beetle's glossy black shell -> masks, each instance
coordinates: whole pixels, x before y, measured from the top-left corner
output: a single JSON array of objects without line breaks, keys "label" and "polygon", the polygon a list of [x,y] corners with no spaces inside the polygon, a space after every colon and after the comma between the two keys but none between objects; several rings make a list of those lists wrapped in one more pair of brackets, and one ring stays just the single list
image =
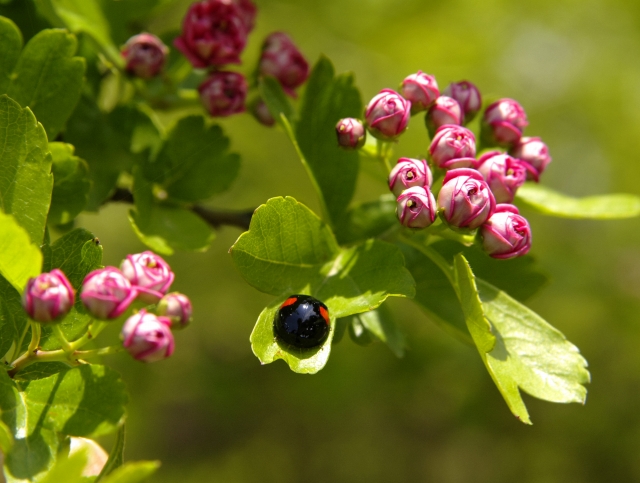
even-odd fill
[{"label": "beetle's glossy black shell", "polygon": [[323,344],[326,340],[330,331],[330,321],[327,307],[322,302],[308,295],[291,295],[280,307],[274,319],[274,334],[278,341],[290,346],[303,349],[315,348]]}]

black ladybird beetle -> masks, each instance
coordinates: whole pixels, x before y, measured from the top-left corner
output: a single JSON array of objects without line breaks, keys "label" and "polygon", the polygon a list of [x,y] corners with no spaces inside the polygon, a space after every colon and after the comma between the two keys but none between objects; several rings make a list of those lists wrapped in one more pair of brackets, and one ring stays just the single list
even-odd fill
[{"label": "black ladybird beetle", "polygon": [[297,348],[306,349],[318,347],[326,341],[330,331],[330,320],[327,307],[319,300],[307,295],[292,295],[283,302],[274,318],[274,333],[278,341]]}]

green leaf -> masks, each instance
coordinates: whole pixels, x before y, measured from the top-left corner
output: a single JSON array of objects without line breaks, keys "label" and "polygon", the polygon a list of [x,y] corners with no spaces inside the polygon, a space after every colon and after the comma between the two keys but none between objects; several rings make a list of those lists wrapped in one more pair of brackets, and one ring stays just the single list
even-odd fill
[{"label": "green leaf", "polygon": [[4,422],[0,420],[0,451],[5,454],[9,453],[12,448],[14,443],[13,434],[9,428]]},{"label": "green leaf", "polygon": [[62,30],[49,29],[40,32],[28,42],[21,54],[13,72],[6,93],[23,107],[29,107],[44,126],[50,139],[54,139],[63,128],[79,99],[84,80],[85,62],[81,57],[74,57],[77,47],[77,42],[74,36]]},{"label": "green leaf", "polygon": [[521,204],[546,215],[579,219],[618,219],[635,217],[640,215],[640,197],[629,194],[616,194],[586,197],[582,198],[573,198],[554,191],[547,187],[528,182],[518,190],[516,200]]},{"label": "green leaf", "polygon": [[47,223],[54,225],[66,224],[72,221],[86,207],[91,184],[89,177],[87,163],[79,157],[73,155],[74,147],[67,143],[49,143],[49,148],[53,158],[52,171],[54,178],[54,184],[50,209]]},{"label": "green leaf", "polygon": [[454,267],[461,304],[471,333],[487,369],[514,415],[527,424],[531,423],[519,390],[523,390],[533,396],[553,402],[575,402],[584,403],[586,396],[585,384],[589,382],[590,376],[586,369],[587,363],[574,345],[567,341],[564,335],[532,311],[488,283],[475,279],[470,267],[462,254],[455,256]]},{"label": "green leaf", "polygon": [[359,166],[358,152],[341,150],[338,146],[335,131],[335,126],[339,119],[347,117],[358,117],[362,115],[363,107],[359,91],[355,88],[353,74],[343,74],[335,76],[332,62],[325,57],[321,57],[314,67],[307,84],[295,133],[295,137],[301,153],[301,159],[319,191],[322,204],[331,223],[335,225],[344,214],[354,194]]},{"label": "green leaf", "polygon": [[384,194],[377,201],[361,203],[355,206],[347,212],[345,216],[341,219],[335,228],[337,239],[342,244],[346,244],[358,242],[374,237],[378,237],[389,230],[400,226],[396,214],[396,198],[391,194]]},{"label": "green leaf", "polygon": [[100,481],[103,483],[138,483],[143,481],[153,474],[160,466],[160,462],[156,461],[145,461],[143,462],[132,462],[124,465],[117,469],[107,477]]},{"label": "green leaf", "polygon": [[279,297],[261,313],[251,337],[253,351],[264,364],[283,358],[295,372],[315,373],[324,366],[329,354],[334,330],[331,330],[328,340],[318,349],[301,351],[279,345],[273,338],[273,319],[281,303],[290,295],[296,293],[309,294],[323,301],[328,307],[333,327],[335,319],[375,309],[389,296],[413,297],[414,283],[409,273],[404,267],[404,260],[399,250],[392,245],[376,240],[370,240],[358,246],[344,249],[339,248],[329,227],[307,208],[291,197],[272,199],[257,209],[252,219],[249,231],[242,235],[230,250],[235,264],[245,279],[257,289]]},{"label": "green leaf", "polygon": [[[240,158],[238,154],[228,152],[230,142],[218,125],[206,126],[203,116],[189,116],[179,120],[175,127],[171,130],[155,164],[165,169],[163,185],[170,198],[186,202],[196,202],[208,199],[213,195],[227,191],[238,174],[240,166]],[[152,180],[159,180],[159,173],[154,169]]]},{"label": "green leaf", "polygon": [[47,137],[43,128],[36,120],[29,108],[22,108],[13,100],[4,95],[0,99],[0,152],[2,152],[2,163],[0,167],[0,209],[6,213],[13,215],[16,220],[28,233],[33,244],[39,245],[42,243],[51,197],[53,178],[51,174],[51,157],[48,153]]},{"label": "green leaf", "polygon": [[2,52],[2,56],[0,56],[0,92],[6,92],[7,87],[10,83],[13,70],[19,58],[23,43],[22,35],[15,23],[9,19],[4,17],[0,17],[0,52]]},{"label": "green leaf", "polygon": [[123,422],[120,426],[116,434],[116,438],[108,459],[105,465],[97,478],[96,483],[100,481],[105,477],[123,465],[124,461],[125,435],[125,425]]},{"label": "green leaf", "polygon": [[61,22],[71,31],[75,33],[84,33],[93,39],[103,50],[108,57],[110,61],[121,67],[123,66],[123,61],[118,51],[111,38],[109,25],[103,13],[97,0],[35,0],[41,10],[48,13],[48,19],[55,25]]},{"label": "green leaf", "polygon": [[41,378],[27,379],[23,376],[16,382],[22,393],[22,398],[26,400],[26,407],[29,419],[47,429],[67,435],[93,438],[115,431],[125,413],[125,406],[128,399],[124,385],[118,373],[105,366],[93,364],[87,364],[78,367],[67,368],[56,374]]},{"label": "green leaf", "polygon": [[139,168],[134,173],[134,196],[136,208],[130,211],[129,219],[133,229],[140,240],[156,252],[167,255],[173,254],[175,250],[204,251],[209,247],[215,236],[211,228],[197,215],[190,210],[159,205],[154,202],[151,183],[143,179]]},{"label": "green leaf", "polygon": [[83,483],[87,481],[82,474],[87,462],[88,456],[85,451],[80,451],[66,458],[60,458],[40,482],[41,483],[58,483],[62,482],[67,483]]},{"label": "green leaf", "polygon": [[42,255],[38,247],[30,242],[29,233],[16,222],[13,216],[4,214],[0,210],[0,273],[18,292],[22,292],[29,278],[37,276],[40,272],[42,265]]},{"label": "green leaf", "polygon": [[14,443],[10,452],[4,456],[5,475],[10,483],[19,480],[30,480],[52,467],[56,460],[60,443],[57,435],[52,431],[42,427],[42,420],[33,417],[28,408],[28,403],[24,393],[18,391],[16,384],[9,377],[5,371],[0,371],[0,417],[13,435]]},{"label": "green leaf", "polygon": [[290,124],[293,124],[295,113],[293,108],[280,83],[273,77],[268,76],[260,79],[259,84],[259,90],[261,97],[267,106],[272,116],[278,123],[282,124],[282,115],[288,120]]}]

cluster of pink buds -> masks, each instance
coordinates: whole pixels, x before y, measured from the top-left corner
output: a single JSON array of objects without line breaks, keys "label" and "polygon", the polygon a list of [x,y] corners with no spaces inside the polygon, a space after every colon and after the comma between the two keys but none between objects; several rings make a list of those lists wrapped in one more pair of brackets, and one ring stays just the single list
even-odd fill
[{"label": "cluster of pink buds", "polygon": [[[155,314],[148,311],[149,307],[131,315],[124,324],[121,335],[125,349],[137,360],[149,362],[169,357],[173,353],[174,341],[171,330],[183,328],[189,324],[192,318],[192,307],[189,298],[177,292],[167,293],[174,279],[174,275],[166,261],[151,251],[127,256],[119,269],[110,266],[90,272],[83,281],[80,298],[87,312],[96,319],[107,321],[117,319],[125,313],[136,299],[145,304],[155,304]],[[57,268],[29,280],[23,295],[23,307],[32,320],[42,323],[58,322],[69,313],[75,302],[75,293],[65,274]]]},{"label": "cluster of pink buds", "polygon": [[[484,152],[477,158],[475,133],[463,126],[468,123],[482,110],[482,97],[477,87],[469,81],[452,82],[441,94],[435,77],[420,71],[406,77],[401,84],[399,93],[386,88],[372,98],[365,111],[364,123],[352,118],[340,120],[336,127],[339,145],[348,149],[360,148],[364,142],[365,130],[378,139],[387,142],[397,140],[407,127],[411,116],[425,111],[425,123],[431,137],[428,160],[400,158],[389,174],[389,187],[397,198],[397,215],[402,225],[416,229],[427,228],[435,222],[438,212],[444,223],[453,229],[466,231],[477,230],[483,241],[482,245],[487,253],[494,258],[511,258],[527,253],[531,245],[531,231],[527,221],[512,204],[517,190],[527,180],[537,181],[551,159],[546,145],[538,137],[522,137],[522,133],[527,124],[527,118],[521,106],[511,99],[501,99],[488,106],[482,117],[482,141],[485,146],[505,147],[506,152],[498,150]],[[433,171],[445,174],[441,185],[433,188]]]}]

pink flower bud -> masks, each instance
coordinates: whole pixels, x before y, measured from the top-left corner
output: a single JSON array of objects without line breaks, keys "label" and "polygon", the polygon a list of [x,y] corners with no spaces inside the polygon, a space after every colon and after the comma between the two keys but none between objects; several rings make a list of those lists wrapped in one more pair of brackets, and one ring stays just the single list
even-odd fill
[{"label": "pink flower bud", "polygon": [[170,320],[171,324],[171,328],[184,328],[192,321],[192,305],[188,297],[180,293],[175,292],[165,295],[158,304],[157,311],[158,315],[163,316]]},{"label": "pink flower bud", "polygon": [[478,171],[466,168],[459,168],[448,171],[445,176],[442,187],[438,195],[438,208],[442,210],[446,222],[455,227],[475,229],[487,220],[495,210],[495,199],[488,186]]},{"label": "pink flower bud", "polygon": [[270,127],[274,126],[276,122],[263,99],[259,98],[252,103],[250,108],[251,112],[258,122],[259,122],[265,126]]},{"label": "pink flower bud", "polygon": [[210,66],[219,66],[230,63],[239,64],[240,60],[239,56],[245,46],[249,29],[246,22],[254,17],[247,10],[229,0],[204,0],[192,4],[184,18],[181,36],[175,39],[174,44],[188,59],[194,67],[203,68]]},{"label": "pink flower bud", "polygon": [[439,96],[434,103],[429,109],[425,118],[425,122],[430,135],[433,137],[438,128],[444,125],[461,125],[463,117],[461,108],[458,102],[450,97],[444,96]]},{"label": "pink flower bud", "polygon": [[124,348],[136,359],[145,362],[155,362],[171,356],[174,350],[174,339],[170,329],[171,321],[164,317],[159,317],[143,309],[138,313],[133,315],[127,319],[123,326],[121,333]]},{"label": "pink flower bud", "polygon": [[141,300],[147,303],[157,303],[168,290],[174,279],[174,274],[167,263],[159,256],[150,251],[145,252],[128,256],[122,263],[120,267],[124,275],[130,282],[136,290]]},{"label": "pink flower bud", "polygon": [[122,54],[126,63],[126,71],[138,77],[145,79],[149,79],[159,74],[164,66],[169,50],[159,38],[154,35],[147,33],[141,33],[130,38],[123,47]]},{"label": "pink flower bud", "polygon": [[436,132],[430,146],[430,153],[433,161],[441,168],[445,169],[474,167],[476,163],[475,157],[476,151],[475,136],[471,131],[463,127],[455,125],[442,125]]},{"label": "pink flower bud", "polygon": [[207,79],[199,86],[199,91],[201,100],[210,115],[214,117],[223,117],[242,112],[245,110],[245,101],[247,90],[247,84],[243,75],[236,72],[220,71],[211,73]]},{"label": "pink flower bud", "polygon": [[505,98],[492,103],[485,111],[482,123],[483,135],[489,145],[510,146],[516,143],[520,139],[523,130],[528,124],[527,118],[523,108],[519,103],[511,99]]},{"label": "pink flower bud", "polygon": [[465,124],[469,123],[476,115],[480,110],[482,106],[482,100],[481,95],[477,87],[472,83],[468,81],[453,82],[445,89],[444,94],[454,99],[460,104],[463,114]]},{"label": "pink flower bud", "polygon": [[407,76],[401,84],[401,92],[403,97],[407,100],[411,102],[411,112],[414,114],[421,111],[427,110],[433,103],[440,94],[435,77],[424,73],[421,71],[416,72],[418,73]]},{"label": "pink flower bud", "polygon": [[398,196],[396,212],[399,220],[402,225],[410,228],[425,228],[431,225],[435,221],[436,213],[436,202],[434,197],[429,189],[421,186],[414,186],[404,191]]},{"label": "pink flower bud", "polygon": [[369,102],[365,112],[365,117],[368,130],[375,137],[382,140],[393,140],[403,133],[407,126],[410,115],[411,103],[405,99],[396,92],[390,89],[384,89]]},{"label": "pink flower bud", "polygon": [[518,210],[515,206],[508,204],[498,204],[493,214],[486,223],[481,226],[481,233],[483,240],[483,248],[491,257],[499,259],[505,259],[512,258],[524,255],[528,252],[531,246],[531,230],[529,224],[525,218],[520,215]]},{"label": "pink flower bud", "polygon": [[366,131],[361,121],[354,118],[346,118],[339,120],[336,126],[336,132],[339,146],[340,146],[346,149],[358,149],[362,147],[366,140]]},{"label": "pink flower bud", "polygon": [[482,175],[493,193],[497,203],[512,203],[517,189],[525,182],[527,173],[524,163],[506,154],[496,151],[492,151],[483,155],[478,161],[478,170]]},{"label": "pink flower bud", "polygon": [[540,176],[552,159],[547,146],[539,137],[522,137],[513,147],[510,153],[512,156],[526,163],[527,171],[527,179],[538,181]]},{"label": "pink flower bud", "polygon": [[298,87],[305,82],[309,74],[309,64],[288,35],[282,32],[274,32],[267,37],[264,42],[258,68],[261,75],[274,77],[279,81],[285,91],[290,95],[295,96],[294,89]]},{"label": "pink flower bud", "polygon": [[104,320],[117,318],[124,313],[136,297],[137,293],[127,278],[116,267],[105,267],[105,268],[93,271],[86,276],[84,280],[80,297],[88,312],[96,318]]},{"label": "pink flower bud", "polygon": [[389,187],[396,197],[409,188],[417,186],[429,189],[433,181],[433,177],[430,169],[425,160],[406,158],[400,158],[392,170],[389,176]]},{"label": "pink flower bud", "polygon": [[240,16],[245,27],[247,32],[248,33],[253,30],[255,23],[255,19],[257,12],[257,8],[251,0],[235,0],[234,2],[238,8],[240,12]]},{"label": "pink flower bud", "polygon": [[48,273],[43,273],[34,278],[29,279],[23,294],[22,301],[23,307],[31,319],[38,322],[52,322],[62,318],[70,311],[75,301],[74,291],[70,283],[62,271],[55,269]]}]

